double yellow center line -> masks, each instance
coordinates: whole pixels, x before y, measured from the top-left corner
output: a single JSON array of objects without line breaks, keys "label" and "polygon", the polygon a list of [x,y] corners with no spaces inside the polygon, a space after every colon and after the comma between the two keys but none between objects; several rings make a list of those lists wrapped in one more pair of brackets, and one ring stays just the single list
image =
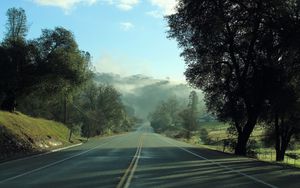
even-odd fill
[{"label": "double yellow center line", "polygon": [[126,170],[120,181],[117,186],[117,188],[128,188],[130,184],[133,177],[135,171],[138,164],[138,161],[140,157],[143,143],[143,139],[144,135],[142,134],[139,139],[138,146],[135,154],[129,166]]}]

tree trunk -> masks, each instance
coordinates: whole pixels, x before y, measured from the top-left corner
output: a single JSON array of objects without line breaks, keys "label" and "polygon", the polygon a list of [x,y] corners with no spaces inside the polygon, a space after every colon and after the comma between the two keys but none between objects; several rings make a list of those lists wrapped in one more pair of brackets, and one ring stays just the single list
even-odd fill
[{"label": "tree trunk", "polygon": [[69,140],[68,138],[69,142],[71,142],[71,141],[73,130],[74,129],[70,128],[69,136]]},{"label": "tree trunk", "polygon": [[64,102],[63,100],[64,104],[63,105],[64,111],[63,114],[64,112],[63,122],[66,126],[67,122],[67,99],[68,98],[64,97]]},{"label": "tree trunk", "polygon": [[191,137],[191,133],[188,129],[187,132],[186,137],[189,141]]},{"label": "tree trunk", "polygon": [[245,156],[247,152],[247,143],[248,139],[245,139],[245,135],[244,134],[240,134],[239,133],[238,138],[237,144],[235,148],[235,153],[236,155],[240,155]]},{"label": "tree trunk", "polygon": [[291,138],[294,133],[294,129],[290,127],[290,126],[286,121],[285,123],[284,118],[279,119],[277,116],[275,119],[275,129],[276,141],[275,145],[276,153],[276,161],[284,161],[285,155],[285,153],[288,147]]},{"label": "tree trunk", "polygon": [[281,150],[282,140],[282,138],[280,134],[281,130],[280,132],[279,121],[279,117],[277,113],[275,116],[274,127],[275,125],[275,136],[276,138],[275,143],[276,157],[276,161],[283,161],[284,159],[284,155]]},{"label": "tree trunk", "polygon": [[247,152],[247,143],[254,128],[256,124],[257,118],[257,116],[253,116],[253,115],[248,118],[248,121],[244,127],[242,131],[238,132],[238,137],[237,144],[235,148],[235,154],[238,155],[246,156]]},{"label": "tree trunk", "polygon": [[14,112],[16,110],[16,106],[17,102],[16,101],[16,97],[15,92],[11,91],[9,92],[7,92],[5,97],[1,105],[1,109],[5,111]]},{"label": "tree trunk", "polygon": [[276,148],[276,161],[278,161],[279,162],[284,160],[285,153],[285,149],[284,151],[280,149],[278,151]]},{"label": "tree trunk", "polygon": [[288,143],[283,140],[285,139],[281,139],[282,143],[281,141],[281,147],[277,148],[276,149],[276,161],[284,161],[286,149],[287,149]]}]

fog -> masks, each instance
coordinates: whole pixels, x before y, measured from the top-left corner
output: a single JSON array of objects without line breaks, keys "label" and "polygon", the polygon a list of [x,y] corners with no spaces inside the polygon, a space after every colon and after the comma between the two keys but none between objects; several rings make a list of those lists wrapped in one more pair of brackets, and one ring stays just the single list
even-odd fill
[{"label": "fog", "polygon": [[159,102],[166,100],[171,97],[176,97],[179,102],[184,106],[187,105],[188,98],[191,91],[196,90],[198,95],[200,104],[200,111],[205,111],[204,107],[203,96],[200,90],[197,90],[185,84],[174,82],[170,80],[157,79],[143,75],[122,76],[117,74],[109,73],[97,73],[95,77],[95,82],[103,84],[109,84],[114,86],[121,93],[123,102],[124,104],[133,108],[137,117],[145,119],[151,111],[152,112]]}]

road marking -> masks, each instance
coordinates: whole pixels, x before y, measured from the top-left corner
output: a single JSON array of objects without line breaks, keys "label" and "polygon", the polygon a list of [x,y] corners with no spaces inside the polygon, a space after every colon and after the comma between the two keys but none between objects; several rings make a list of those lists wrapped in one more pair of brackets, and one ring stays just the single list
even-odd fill
[{"label": "road marking", "polygon": [[0,163],[0,167],[1,166],[11,163],[19,161],[21,161],[29,159],[38,157],[43,156],[48,154],[57,152],[63,150],[75,147],[82,145],[82,143],[78,143],[80,144],[76,144],[61,148],[58,148],[44,153],[34,154],[30,156],[25,157],[17,159],[6,161],[2,163]]},{"label": "road marking", "polygon": [[[25,160],[38,157],[43,156],[48,154],[57,152],[63,150],[79,146],[83,144],[84,143],[78,143],[80,144],[76,144],[61,148],[56,149],[43,153],[38,154],[34,154],[30,156],[25,157],[11,160],[0,163],[0,167],[1,166],[11,163]],[[124,134],[119,134],[117,135],[109,136],[102,138],[101,139],[101,140],[105,140],[110,138],[122,136]],[[128,134],[130,134],[129,132]]]},{"label": "road marking", "polygon": [[120,181],[117,186],[117,188],[128,188],[131,182],[135,171],[137,167],[138,163],[141,153],[143,142],[143,137],[144,135],[142,134],[139,139],[138,146],[135,154],[129,166],[126,170]]},{"label": "road marking", "polygon": [[182,147],[170,142],[166,139],[165,138],[161,138],[161,136],[156,134],[162,140],[168,143],[177,147],[182,150],[195,156],[202,159],[207,161],[211,163],[227,170],[228,170],[229,173],[236,173],[243,176],[248,178],[258,183],[260,183],[266,186],[273,188],[278,188],[277,186],[270,184],[264,181],[247,174],[229,167],[221,164],[217,162],[211,160],[195,153]]},{"label": "road marking", "polygon": [[94,147],[90,149],[76,154],[71,156],[57,161],[40,167],[26,172],[25,173],[21,173],[21,174],[10,177],[0,181],[0,184],[9,181],[22,177],[26,175],[31,174],[38,171],[51,167],[55,165],[71,159],[84,154],[89,152],[100,147],[113,141],[115,140],[110,140],[106,142]]},{"label": "road marking", "polygon": [[82,145],[82,143],[78,143],[78,144],[71,145],[66,147],[60,148],[55,149],[48,152],[49,153],[57,152],[63,150],[71,148]]}]

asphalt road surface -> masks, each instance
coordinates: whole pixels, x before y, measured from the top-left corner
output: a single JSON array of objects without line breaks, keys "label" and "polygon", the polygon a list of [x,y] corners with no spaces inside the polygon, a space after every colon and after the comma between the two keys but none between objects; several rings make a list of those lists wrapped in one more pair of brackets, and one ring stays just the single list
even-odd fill
[{"label": "asphalt road surface", "polygon": [[269,187],[300,187],[300,170],[257,161],[253,159],[238,157],[202,148],[198,148],[194,146],[184,143],[153,133],[150,126],[145,125],[140,127],[137,131],[131,133],[98,139],[93,139],[82,145],[53,153],[7,162],[0,164],[0,187],[3,188],[69,188],[84,187],[88,188],[111,187],[115,188],[134,187],[138,188],[155,187],[167,188],[176,187],[180,188],[207,187],[211,188],[216,187],[237,187],[241,188],[246,187],[252,188]]}]

